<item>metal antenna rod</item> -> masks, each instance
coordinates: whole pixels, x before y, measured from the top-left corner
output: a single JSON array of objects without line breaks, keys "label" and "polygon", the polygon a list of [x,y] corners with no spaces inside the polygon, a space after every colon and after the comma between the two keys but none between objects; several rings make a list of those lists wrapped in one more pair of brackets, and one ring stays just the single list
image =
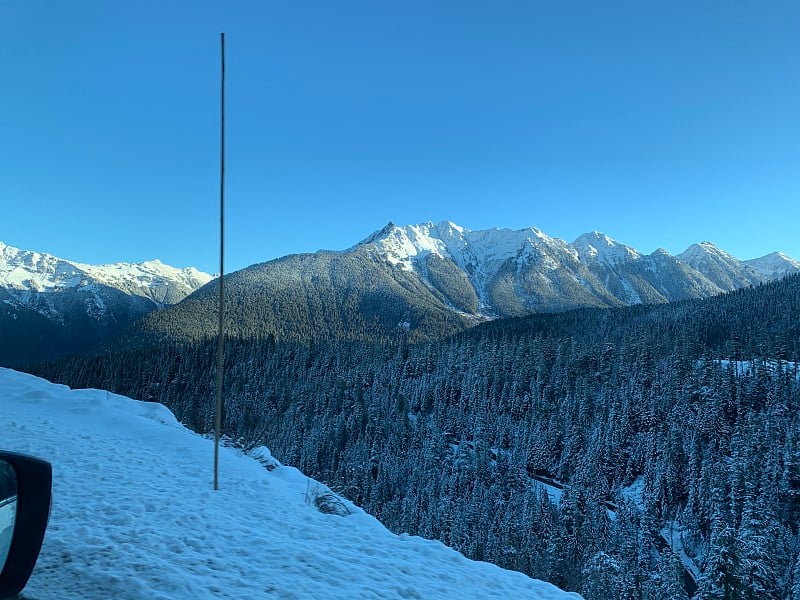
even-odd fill
[{"label": "metal antenna rod", "polygon": [[216,387],[215,435],[214,456],[214,474],[213,489],[218,491],[219,451],[219,446],[221,434],[222,418],[222,399],[224,355],[224,254],[224,182],[225,158],[225,34],[220,32],[221,54],[221,102],[220,157],[220,258],[218,328]]}]

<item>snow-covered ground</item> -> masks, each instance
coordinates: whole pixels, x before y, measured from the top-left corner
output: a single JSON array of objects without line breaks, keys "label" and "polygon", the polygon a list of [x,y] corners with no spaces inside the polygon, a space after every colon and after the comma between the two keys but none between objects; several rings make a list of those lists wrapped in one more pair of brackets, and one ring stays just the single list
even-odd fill
[{"label": "snow-covered ground", "polygon": [[629,485],[620,490],[622,496],[634,503],[634,505],[644,512],[645,509],[644,495],[645,491],[645,482],[642,477],[638,477]]},{"label": "snow-covered ground", "polygon": [[696,557],[689,555],[684,540],[688,532],[685,527],[672,522],[671,526],[662,528],[660,532],[661,535],[673,551],[679,558],[684,568],[691,573],[695,581],[699,580],[702,572],[696,562]]},{"label": "snow-covered ground", "polygon": [[757,368],[762,368],[773,374],[782,371],[790,374],[794,373],[796,379],[800,380],[800,370],[797,363],[790,361],[774,359],[760,362],[723,359],[719,359],[718,364],[723,368],[732,367],[737,375],[747,375],[754,374]]},{"label": "snow-covered ground", "polygon": [[348,504],[353,513],[347,517],[319,513],[308,500],[309,480],[293,467],[281,466],[269,472],[262,463],[231,448],[220,449],[220,491],[211,491],[213,443],[185,429],[163,405],[140,402],[98,390],[73,390],[0,367],[0,443],[3,449],[36,455],[53,463],[53,510],[41,554],[23,597],[33,600],[64,599],[229,599],[438,598],[568,599],[580,596],[488,563],[471,561],[440,543],[406,535],[393,535],[371,516]]}]

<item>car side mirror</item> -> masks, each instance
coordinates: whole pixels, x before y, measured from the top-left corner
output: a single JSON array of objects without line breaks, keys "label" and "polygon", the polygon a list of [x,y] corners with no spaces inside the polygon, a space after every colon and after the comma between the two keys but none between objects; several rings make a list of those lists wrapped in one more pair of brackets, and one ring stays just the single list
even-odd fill
[{"label": "car side mirror", "polygon": [[28,581],[38,557],[49,517],[51,503],[52,471],[50,463],[33,457],[7,452],[0,452],[0,598],[8,598],[20,593]]}]

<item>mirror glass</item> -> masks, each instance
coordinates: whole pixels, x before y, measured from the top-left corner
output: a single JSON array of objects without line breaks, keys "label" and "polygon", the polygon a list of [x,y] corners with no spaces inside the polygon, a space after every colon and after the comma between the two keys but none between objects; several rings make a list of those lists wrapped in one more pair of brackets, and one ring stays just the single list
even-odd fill
[{"label": "mirror glass", "polygon": [[9,551],[14,528],[17,508],[17,481],[15,472],[13,468],[9,463],[0,460],[0,572],[2,571]]}]

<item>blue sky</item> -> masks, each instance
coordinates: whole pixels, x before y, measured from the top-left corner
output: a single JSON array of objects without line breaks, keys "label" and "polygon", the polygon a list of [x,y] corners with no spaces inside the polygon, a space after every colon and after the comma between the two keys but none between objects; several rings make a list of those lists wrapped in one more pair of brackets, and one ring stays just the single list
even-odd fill
[{"label": "blue sky", "polygon": [[595,228],[646,253],[662,247],[675,254],[694,242],[708,240],[744,259],[779,250],[800,258],[800,2],[715,2],[362,1],[119,2],[4,0],[0,5],[0,133],[0,241],[92,263],[159,258],[171,264],[217,271],[219,31],[227,35],[227,271],[290,253],[349,247],[390,220],[402,224],[449,219],[469,229],[535,226],[567,241]]}]

